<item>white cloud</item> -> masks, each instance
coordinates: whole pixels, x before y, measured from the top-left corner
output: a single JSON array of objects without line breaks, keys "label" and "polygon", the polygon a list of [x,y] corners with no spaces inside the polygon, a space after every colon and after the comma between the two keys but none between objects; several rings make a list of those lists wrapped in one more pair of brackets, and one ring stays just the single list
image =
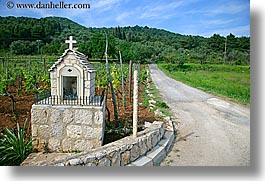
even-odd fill
[{"label": "white cloud", "polygon": [[217,19],[215,20],[211,20],[203,21],[200,23],[204,26],[220,26],[229,24],[237,21],[237,19],[225,19],[227,20],[221,19]]},{"label": "white cloud", "polygon": [[122,12],[122,13],[117,15],[116,20],[117,22],[121,22],[125,20],[132,15],[133,15],[133,12]]},{"label": "white cloud", "polygon": [[206,5],[201,9],[186,11],[185,14],[206,14],[210,16],[220,14],[229,14],[231,15],[243,12],[244,11],[249,12],[249,4],[239,4],[237,3],[233,4],[232,5],[233,1],[229,1],[229,3],[221,5],[222,6],[214,6],[217,8],[213,8],[211,7]]},{"label": "white cloud", "polygon": [[157,18],[157,17],[166,19],[172,16],[172,13],[175,13],[174,11],[172,12],[172,10],[174,10],[178,7],[182,5],[184,3],[181,1],[176,1],[178,2],[174,2],[167,4],[154,4],[148,5],[142,8],[143,13],[138,17],[141,19],[152,19]]},{"label": "white cloud", "polygon": [[112,9],[116,8],[114,7],[121,3],[122,0],[95,0],[91,2],[91,10],[96,10],[98,12],[102,12]]}]

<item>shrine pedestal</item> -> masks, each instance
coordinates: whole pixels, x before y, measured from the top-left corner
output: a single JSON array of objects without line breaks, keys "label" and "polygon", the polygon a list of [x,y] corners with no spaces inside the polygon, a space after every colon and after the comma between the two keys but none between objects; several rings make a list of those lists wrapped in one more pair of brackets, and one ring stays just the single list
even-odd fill
[{"label": "shrine pedestal", "polygon": [[41,148],[48,147],[49,151],[57,152],[88,151],[95,148],[102,146],[103,143],[105,123],[105,106],[104,101],[101,106],[68,106],[60,105],[56,106],[52,105],[32,105],[31,116],[32,134],[34,141],[32,146]]}]

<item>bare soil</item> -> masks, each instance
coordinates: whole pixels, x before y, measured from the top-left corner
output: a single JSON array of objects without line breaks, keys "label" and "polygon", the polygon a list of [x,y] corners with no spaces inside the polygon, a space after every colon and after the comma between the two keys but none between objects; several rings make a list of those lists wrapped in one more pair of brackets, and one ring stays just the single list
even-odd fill
[{"label": "bare soil", "polygon": [[[12,129],[16,129],[17,121],[22,128],[25,120],[28,119],[28,123],[30,123],[31,115],[31,108],[34,102],[34,93],[27,93],[23,88],[18,95],[17,91],[16,86],[10,86],[9,89],[10,93],[13,95],[16,102],[16,108],[13,114],[12,109],[12,103],[10,98],[6,96],[0,95],[0,132],[3,132],[7,128]],[[116,124],[132,121],[133,110],[132,105],[132,101],[129,101],[129,95],[126,96],[126,105],[124,108],[122,102],[122,97],[121,93],[116,94],[117,103],[118,109],[119,120],[114,123],[113,105],[111,95],[110,89],[109,88],[107,99],[107,107],[110,113],[110,122]],[[152,122],[159,119],[154,116],[154,113],[149,110],[150,109],[139,104],[139,124],[146,122],[144,121]],[[121,137],[118,135],[105,135],[106,141],[107,142],[113,141]],[[145,85],[140,83],[139,86],[139,102],[143,101],[141,94],[145,87]],[[108,113],[106,116],[108,122]],[[98,94],[101,92],[97,90]]]}]

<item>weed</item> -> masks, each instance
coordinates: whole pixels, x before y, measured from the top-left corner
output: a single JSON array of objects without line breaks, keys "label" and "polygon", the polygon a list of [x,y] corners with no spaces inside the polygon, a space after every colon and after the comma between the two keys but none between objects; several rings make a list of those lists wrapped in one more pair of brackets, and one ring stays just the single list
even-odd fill
[{"label": "weed", "polygon": [[24,123],[23,128],[20,127],[18,123],[17,124],[17,130],[16,134],[15,131],[10,129],[6,128],[6,133],[1,133],[0,146],[0,165],[20,165],[32,151],[32,137],[29,136],[29,125],[27,129],[26,130],[27,118]]}]

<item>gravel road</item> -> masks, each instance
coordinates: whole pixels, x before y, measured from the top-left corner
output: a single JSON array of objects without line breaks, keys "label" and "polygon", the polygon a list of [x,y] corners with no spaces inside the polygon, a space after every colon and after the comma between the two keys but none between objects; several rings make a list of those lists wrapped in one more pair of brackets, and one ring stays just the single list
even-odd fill
[{"label": "gravel road", "polygon": [[169,106],[174,118],[174,123],[177,129],[177,135],[171,150],[165,159],[162,161],[161,166],[248,166],[250,163],[250,109],[246,107],[227,101],[184,84],[168,77],[161,71],[158,69],[156,64],[151,64],[150,67],[151,78],[162,95],[164,100]]}]

